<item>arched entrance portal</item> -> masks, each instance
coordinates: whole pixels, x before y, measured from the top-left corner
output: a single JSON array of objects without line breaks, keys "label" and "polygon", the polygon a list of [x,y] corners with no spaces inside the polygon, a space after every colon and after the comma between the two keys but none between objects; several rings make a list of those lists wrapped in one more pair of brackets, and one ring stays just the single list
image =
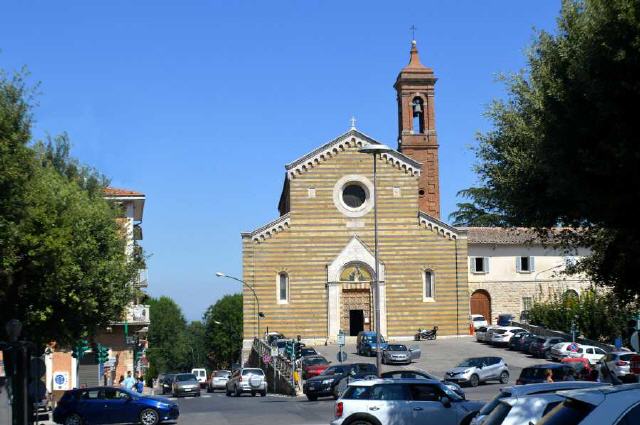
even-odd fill
[{"label": "arched entrance portal", "polygon": [[373,273],[366,264],[359,262],[355,262],[346,265],[340,273],[340,282],[342,287],[341,300],[341,313],[340,318],[341,328],[350,336],[357,336],[360,331],[367,331],[372,329],[371,325],[372,319],[372,302],[371,285]]},{"label": "arched entrance portal", "polygon": [[470,301],[470,314],[482,314],[490,325],[492,323],[491,308],[491,298],[488,292],[484,290],[477,290],[472,293]]}]

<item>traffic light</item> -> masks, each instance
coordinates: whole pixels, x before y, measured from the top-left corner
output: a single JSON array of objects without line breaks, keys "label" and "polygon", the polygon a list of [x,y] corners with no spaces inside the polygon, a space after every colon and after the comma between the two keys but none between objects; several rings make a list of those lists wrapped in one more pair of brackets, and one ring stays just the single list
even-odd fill
[{"label": "traffic light", "polygon": [[102,364],[106,363],[109,359],[109,348],[101,344],[97,343],[95,347],[96,357],[96,361],[98,364]]},{"label": "traffic light", "polygon": [[298,342],[294,343],[294,355],[296,359],[298,359],[302,357],[302,344]]},{"label": "traffic light", "polygon": [[83,357],[85,352],[89,349],[88,342],[86,339],[80,339],[75,345],[73,348],[72,355],[75,358],[79,360]]},{"label": "traffic light", "polygon": [[289,358],[293,357],[294,352],[293,341],[287,341],[285,349],[286,357]]},{"label": "traffic light", "polygon": [[134,347],[134,364],[137,364],[141,359],[143,355],[144,350],[144,346],[141,344],[139,344]]}]

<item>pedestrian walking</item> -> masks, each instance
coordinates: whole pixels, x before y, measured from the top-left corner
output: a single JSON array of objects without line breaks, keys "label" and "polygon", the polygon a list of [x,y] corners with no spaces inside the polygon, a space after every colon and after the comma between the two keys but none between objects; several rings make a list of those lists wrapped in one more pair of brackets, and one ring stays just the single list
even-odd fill
[{"label": "pedestrian walking", "polygon": [[135,389],[138,393],[142,394],[144,389],[144,385],[143,378],[140,376],[139,376],[135,385]]}]

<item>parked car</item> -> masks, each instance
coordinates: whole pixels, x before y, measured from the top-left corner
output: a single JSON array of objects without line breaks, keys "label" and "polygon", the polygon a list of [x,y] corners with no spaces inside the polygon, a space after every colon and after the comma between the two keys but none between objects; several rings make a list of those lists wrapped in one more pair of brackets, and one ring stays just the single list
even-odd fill
[{"label": "parked car", "polygon": [[552,378],[554,382],[569,380],[574,380],[574,368],[566,364],[549,363],[545,364],[541,364],[524,368],[516,382],[516,385],[520,385],[536,383],[544,383],[546,379],[546,371],[551,370],[552,374]]},{"label": "parked car", "polygon": [[486,326],[482,326],[475,330],[476,341],[479,342],[484,342],[485,336],[486,336],[487,328]]},{"label": "parked car", "polygon": [[490,343],[492,339],[494,330],[498,329],[501,326],[496,325],[492,325],[487,327],[487,330],[484,336],[484,341],[482,342],[486,342]]},{"label": "parked car", "polygon": [[198,380],[194,374],[190,373],[183,373],[179,374],[176,374],[173,379],[171,389],[172,395],[175,397],[186,395],[193,395],[199,398],[200,394],[200,384]]},{"label": "parked car", "polygon": [[320,375],[321,373],[329,367],[330,363],[326,358],[320,355],[311,356],[303,357],[301,361],[302,373],[302,379],[308,379],[312,377]]},{"label": "parked car", "polygon": [[499,314],[496,321],[497,326],[510,326],[515,317],[511,314]]},{"label": "parked car", "polygon": [[577,380],[592,381],[596,381],[598,377],[598,373],[596,369],[593,368],[588,359],[580,357],[567,357],[562,359],[561,363],[568,365],[574,368],[574,376]]},{"label": "parked car", "polygon": [[398,379],[373,379],[355,381],[349,385],[344,394],[335,404],[335,418],[330,425],[355,424],[401,424],[406,425],[432,423],[440,425],[455,425],[468,422],[482,406],[481,402],[465,400],[440,382],[436,380]]},{"label": "parked car", "polygon": [[444,380],[451,381],[461,384],[468,384],[475,388],[479,383],[491,380],[496,380],[504,384],[508,383],[509,379],[509,371],[508,366],[501,357],[478,357],[474,358],[469,358],[460,363],[454,368],[447,371],[445,374]]},{"label": "parked car", "polygon": [[140,423],[144,425],[152,425],[169,420],[173,421],[179,418],[179,408],[177,404],[165,398],[146,396],[123,388],[105,387],[93,387],[66,391],[65,392],[53,412],[53,421],[58,424],[73,425],[91,424]]},{"label": "parked car", "polygon": [[[356,347],[357,353],[360,355],[371,356],[375,354],[378,349],[376,339],[376,332],[370,331],[362,331],[357,334]],[[388,346],[382,335],[380,335],[380,349],[384,350]]]},{"label": "parked car", "polygon": [[191,370],[191,373],[195,375],[199,383],[201,388],[202,388],[206,387],[207,383],[207,373],[206,369],[202,368],[195,368]]},{"label": "parked car", "polygon": [[470,317],[471,323],[473,324],[474,330],[476,330],[481,327],[489,325],[486,319],[483,315],[477,314],[471,314]]},{"label": "parked car", "polygon": [[241,396],[242,393],[249,392],[254,397],[258,392],[263,397],[267,395],[267,382],[263,370],[258,368],[241,368],[234,371],[225,386],[227,396],[231,396],[233,394],[237,397]]},{"label": "parked car", "polygon": [[159,384],[163,395],[171,393],[173,380],[176,374],[174,373],[171,373],[167,374],[163,374],[161,378],[159,375]]},{"label": "parked car", "polygon": [[221,390],[226,388],[226,384],[230,378],[232,372],[228,370],[217,370],[212,373],[207,385],[207,392],[212,393],[216,390]]},{"label": "parked car", "polygon": [[318,353],[315,348],[303,346],[301,349],[301,356],[304,357],[310,356],[314,356],[318,355]]},{"label": "parked car", "polygon": [[509,326],[503,326],[505,327],[500,327],[492,330],[490,343],[493,345],[507,345],[512,337],[513,337],[515,333],[521,332],[525,332],[525,330],[521,328]]},{"label": "parked car", "polygon": [[512,386],[500,388],[499,392],[489,403],[485,404],[479,412],[473,419],[470,425],[483,425],[486,418],[496,407],[502,399],[509,398],[518,398],[530,395],[539,394],[554,393],[560,391],[595,387],[610,384],[605,384],[589,382],[575,381],[561,381],[562,382],[532,384]]},{"label": "parked car", "polygon": [[451,381],[441,380],[435,376],[423,371],[409,370],[398,370],[394,371],[388,371],[381,374],[381,378],[386,379],[423,379],[438,380],[455,392],[462,398],[466,398],[465,394],[461,387],[457,384]]},{"label": "parked car", "polygon": [[268,345],[274,345],[276,341],[282,339],[286,339],[284,335],[282,333],[278,332],[269,332],[265,334],[265,339]]},{"label": "parked car", "polygon": [[572,342],[561,342],[552,346],[550,352],[550,359],[556,361],[560,361],[564,358],[569,356],[572,351],[576,351],[580,345],[576,343]]},{"label": "parked car", "polygon": [[412,361],[420,358],[421,352],[420,348],[416,346],[409,348],[403,344],[388,344],[386,348],[382,351],[382,363],[387,364],[410,364]]},{"label": "parked car", "polygon": [[561,394],[566,398],[563,402],[542,418],[537,425],[600,425],[607,424],[628,425],[640,423],[640,384],[627,384],[582,390],[566,391]]},{"label": "parked car", "polygon": [[576,351],[575,353],[570,353],[569,356],[572,357],[582,357],[588,359],[591,364],[594,365],[598,363],[605,358],[607,353],[602,349],[598,347],[594,346],[585,345],[581,345]]},{"label": "parked car", "polygon": [[509,341],[508,346],[509,350],[520,350],[523,340],[526,336],[530,335],[530,333],[526,331],[521,331],[523,332],[518,332],[513,335]]},{"label": "parked car", "polygon": [[285,339],[277,339],[272,345],[277,347],[279,357],[280,356],[284,356],[285,351],[287,343],[291,340]]},{"label": "parked car", "polygon": [[506,398],[501,400],[489,416],[487,416],[483,423],[485,425],[511,425],[534,424],[552,409],[563,401],[564,397],[555,393],[546,393],[548,394],[531,395],[518,398]]},{"label": "parked car", "polygon": [[[605,362],[608,368],[615,376],[624,381],[630,376],[634,376],[630,369],[630,361],[632,356],[638,353],[633,352],[624,351],[622,352],[614,352],[608,353],[602,361]],[[601,376],[603,373],[603,369],[601,366],[600,370]]]},{"label": "parked car", "polygon": [[310,401],[315,401],[318,397],[331,396],[337,399],[347,387],[349,382],[360,379],[377,377],[377,369],[374,364],[364,363],[355,363],[351,364],[342,364],[329,367],[318,376],[308,379],[304,382],[303,389],[304,393]]},{"label": "parked car", "polygon": [[522,338],[521,343],[519,350],[523,352],[528,353],[531,345],[539,336],[533,333],[529,333],[524,337]]},{"label": "parked car", "polygon": [[550,353],[551,347],[558,343],[565,341],[564,338],[558,337],[539,337],[532,342],[529,348],[529,353],[534,356],[541,358],[550,359]]}]

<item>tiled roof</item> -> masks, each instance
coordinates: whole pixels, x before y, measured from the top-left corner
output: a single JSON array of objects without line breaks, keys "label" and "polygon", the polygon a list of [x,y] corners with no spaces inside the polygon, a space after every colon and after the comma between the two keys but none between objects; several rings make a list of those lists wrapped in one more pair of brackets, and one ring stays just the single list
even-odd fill
[{"label": "tiled roof", "polygon": [[138,197],[145,196],[143,193],[126,189],[116,188],[112,187],[108,187],[103,190],[105,196],[120,197]]},{"label": "tiled roof", "polygon": [[468,240],[468,244],[524,244],[534,242],[542,242],[539,235],[533,229],[520,227],[509,228],[493,227],[461,227],[460,230],[467,230]]}]

